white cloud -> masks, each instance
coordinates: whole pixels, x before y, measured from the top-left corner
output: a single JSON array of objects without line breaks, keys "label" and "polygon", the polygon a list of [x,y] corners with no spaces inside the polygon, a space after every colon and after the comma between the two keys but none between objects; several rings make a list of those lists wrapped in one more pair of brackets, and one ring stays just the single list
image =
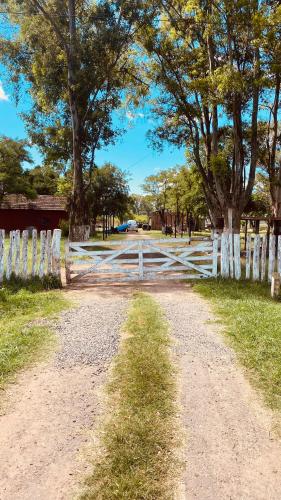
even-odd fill
[{"label": "white cloud", "polygon": [[8,96],[5,92],[3,88],[3,86],[0,80],[0,101],[8,101]]},{"label": "white cloud", "polygon": [[144,118],[145,115],[144,114],[139,112],[135,113],[130,112],[132,111],[127,111],[126,114],[127,119],[131,122],[139,118]]}]

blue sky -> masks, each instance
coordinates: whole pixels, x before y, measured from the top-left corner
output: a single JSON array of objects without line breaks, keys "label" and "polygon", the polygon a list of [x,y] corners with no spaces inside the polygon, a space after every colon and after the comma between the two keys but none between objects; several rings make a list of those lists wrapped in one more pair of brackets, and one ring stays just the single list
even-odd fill
[{"label": "blue sky", "polygon": [[[144,115],[140,113],[137,118],[127,120],[122,126],[128,130],[119,140],[117,144],[106,149],[97,152],[96,161],[98,165],[106,161],[110,161],[129,173],[130,179],[130,187],[132,192],[141,192],[141,186],[146,176],[151,175],[161,169],[165,169],[176,165],[184,163],[184,149],[180,150],[166,146],[162,153],[156,152],[150,147],[146,138],[146,134],[151,126],[149,115]],[[21,102],[17,108],[4,83],[0,83],[0,135],[5,135],[14,138],[21,139],[26,137],[25,127],[23,122],[19,115],[23,109],[25,103]],[[35,146],[31,151],[35,163],[40,164],[40,155]]]}]

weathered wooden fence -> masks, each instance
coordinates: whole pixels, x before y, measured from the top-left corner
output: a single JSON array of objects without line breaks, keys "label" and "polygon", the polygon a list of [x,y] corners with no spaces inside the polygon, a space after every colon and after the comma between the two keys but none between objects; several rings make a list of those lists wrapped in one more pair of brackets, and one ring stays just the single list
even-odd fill
[{"label": "weathered wooden fence", "polygon": [[52,234],[51,230],[40,232],[40,240],[38,237],[37,230],[33,229],[29,239],[29,231],[25,230],[21,234],[20,230],[10,231],[9,236],[9,241],[5,240],[5,231],[0,229],[0,283],[2,283],[4,278],[9,281],[13,275],[25,279],[37,276],[41,278],[46,275],[54,275],[61,279],[60,249],[61,229],[55,229]]},{"label": "weathered wooden fence", "polygon": [[248,235],[246,242],[246,253],[242,252],[241,247],[241,243],[242,237],[238,234],[229,234],[223,233],[221,237],[221,260],[220,273],[222,277],[226,278],[230,277],[238,280],[241,278],[243,269],[243,277],[257,281],[267,280],[271,282],[272,276],[275,271],[281,274],[281,236],[269,235],[269,243],[266,235],[262,236],[258,234],[254,235]]}]

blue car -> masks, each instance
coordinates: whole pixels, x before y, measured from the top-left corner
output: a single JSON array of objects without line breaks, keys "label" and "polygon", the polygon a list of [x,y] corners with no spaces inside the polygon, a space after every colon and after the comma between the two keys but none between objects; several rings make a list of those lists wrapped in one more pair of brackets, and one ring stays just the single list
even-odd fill
[{"label": "blue car", "polygon": [[122,224],[116,227],[117,231],[120,232],[126,232],[128,229],[129,225],[126,223],[124,224]]}]

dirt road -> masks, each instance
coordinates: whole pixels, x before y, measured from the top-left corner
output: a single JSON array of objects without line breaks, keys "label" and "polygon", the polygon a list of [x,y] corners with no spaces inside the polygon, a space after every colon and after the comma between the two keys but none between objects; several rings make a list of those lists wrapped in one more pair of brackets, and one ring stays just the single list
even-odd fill
[{"label": "dirt road", "polygon": [[281,496],[281,444],[272,431],[273,418],[249,384],[231,349],[226,346],[216,324],[211,322],[214,318],[207,304],[184,283],[162,282],[162,283],[99,285],[91,287],[80,285],[67,292],[73,298],[82,301],[80,308],[65,314],[57,329],[61,347],[52,359],[20,375],[17,384],[10,386],[5,397],[5,412],[0,418],[0,500],[70,500],[80,487],[79,480],[84,476],[87,465],[85,451],[90,440],[89,429],[97,423],[101,410],[99,394],[104,383],[107,368],[118,347],[118,332],[130,296],[136,288],[151,293],[165,310],[175,342],[175,359],[178,364],[182,419],[186,437],[184,445],[185,468],[178,500],[279,500]]}]

